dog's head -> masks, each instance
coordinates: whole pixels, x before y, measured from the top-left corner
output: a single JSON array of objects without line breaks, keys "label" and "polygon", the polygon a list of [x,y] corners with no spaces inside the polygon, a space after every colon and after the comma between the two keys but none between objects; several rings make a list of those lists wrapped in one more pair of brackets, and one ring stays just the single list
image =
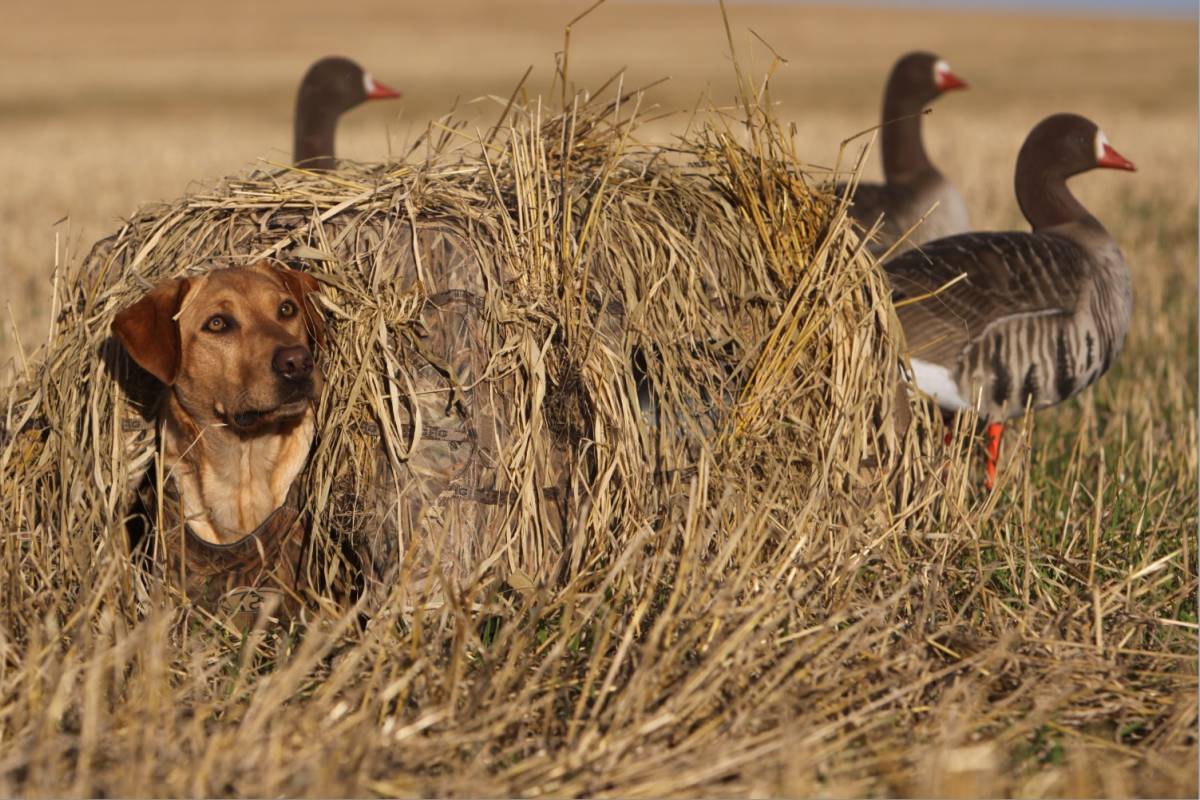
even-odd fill
[{"label": "dog's head", "polygon": [[181,278],[162,283],[116,316],[112,329],[133,360],[173,390],[184,408],[198,423],[226,423],[238,431],[250,433],[268,424],[299,418],[319,394],[324,380],[312,352],[325,344],[322,316],[308,295],[320,289],[312,275],[262,262],[251,266],[215,270],[195,278]]}]

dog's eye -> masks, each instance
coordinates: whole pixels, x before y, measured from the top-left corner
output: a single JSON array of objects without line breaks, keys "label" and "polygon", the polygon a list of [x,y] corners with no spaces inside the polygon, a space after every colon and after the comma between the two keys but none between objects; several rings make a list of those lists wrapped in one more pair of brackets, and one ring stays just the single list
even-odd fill
[{"label": "dog's eye", "polygon": [[293,317],[296,313],[297,310],[295,304],[289,300],[284,300],[279,307],[279,313],[281,317],[288,318]]},{"label": "dog's eye", "polygon": [[222,315],[218,314],[209,318],[205,324],[205,330],[212,332],[222,332],[228,329],[230,326],[229,320]]}]

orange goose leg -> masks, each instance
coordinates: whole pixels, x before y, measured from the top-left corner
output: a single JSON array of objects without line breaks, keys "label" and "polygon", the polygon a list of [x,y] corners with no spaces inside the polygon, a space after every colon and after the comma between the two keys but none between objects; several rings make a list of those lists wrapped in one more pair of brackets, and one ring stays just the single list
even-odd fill
[{"label": "orange goose leg", "polygon": [[1004,431],[1004,423],[989,423],[986,430],[987,442],[987,456],[985,488],[991,490],[994,485],[996,474],[996,469],[999,456],[1001,439]]}]

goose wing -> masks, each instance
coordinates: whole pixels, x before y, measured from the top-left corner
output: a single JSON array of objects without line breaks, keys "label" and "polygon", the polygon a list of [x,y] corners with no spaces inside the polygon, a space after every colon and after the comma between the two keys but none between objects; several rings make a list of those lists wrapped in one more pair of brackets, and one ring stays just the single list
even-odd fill
[{"label": "goose wing", "polygon": [[967,233],[931,242],[893,258],[883,266],[890,279],[898,315],[906,336],[910,357],[952,369],[961,356],[994,325],[1020,323],[1020,319],[1074,314],[1089,283],[1090,271],[1082,250],[1070,240],[1048,234],[1013,233]]}]

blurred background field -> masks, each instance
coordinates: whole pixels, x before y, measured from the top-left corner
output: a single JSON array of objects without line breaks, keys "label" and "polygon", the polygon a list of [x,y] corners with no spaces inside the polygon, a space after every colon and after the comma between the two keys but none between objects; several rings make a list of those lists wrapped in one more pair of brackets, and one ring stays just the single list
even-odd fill
[{"label": "blurred background field", "polygon": [[[0,34],[0,291],[27,348],[43,339],[56,241],[76,255],[144,202],[177,196],[198,181],[231,173],[260,159],[287,160],[294,87],[307,64],[324,53],[347,53],[406,95],[401,102],[367,105],[344,117],[338,147],[345,157],[371,161],[399,153],[428,122],[456,105],[485,127],[498,111],[487,95],[506,97],[529,65],[531,92],[548,88],[566,23],[588,4],[529,0],[449,0],[437,3],[325,2],[170,4],[121,0],[97,4],[72,0],[53,4],[21,3],[8,7]],[[742,57],[761,72],[770,66],[770,53],[748,33],[757,32],[785,59],[770,86],[783,117],[797,124],[801,156],[818,165],[833,164],[840,140],[877,122],[882,83],[895,56],[918,47],[940,53],[973,84],[971,91],[942,99],[926,123],[927,142],[934,159],[963,189],[978,226],[991,229],[1020,223],[1011,189],[1012,165],[1023,136],[1038,118],[1067,109],[1093,117],[1141,170],[1136,176],[1089,175],[1079,181],[1084,199],[1110,227],[1119,228],[1130,213],[1193,219],[1196,196],[1196,24],[1186,17],[1146,19],[1109,14],[937,9],[738,2],[731,5]],[[651,91],[647,101],[673,111],[694,107],[704,93],[723,104],[733,97],[733,76],[716,3],[611,0],[578,25],[571,42],[571,74],[580,87],[595,86],[623,67],[627,86],[671,78]],[[14,328],[6,318],[0,328],[0,362],[14,354]],[[687,123],[681,112],[653,126],[667,136]],[[1135,263],[1139,277],[1154,269]]]},{"label": "blurred background field", "polygon": [[[1092,647],[1089,605],[1110,591],[1109,627],[1139,631],[1134,638],[1100,641],[1105,619],[1095,626],[1095,662],[1065,659],[1060,683],[1046,686],[1050,711],[993,709],[984,690],[955,683],[912,712],[938,717],[919,724],[942,735],[898,755],[867,734],[876,724],[904,729],[910,721],[870,716],[875,701],[854,706],[864,738],[840,756],[836,736],[801,767],[789,751],[727,783],[692,784],[714,794],[1194,795],[1195,787],[1197,224],[1197,25],[1193,16],[1138,17],[1132,13],[816,5],[776,1],[729,3],[740,60],[755,76],[766,72],[780,55],[769,89],[782,117],[795,125],[797,150],[818,178],[838,160],[840,141],[877,123],[884,77],[898,54],[918,48],[940,53],[972,87],[939,100],[924,126],[931,158],[961,188],[978,229],[1024,227],[1011,190],[1014,158],[1029,127],[1051,112],[1075,111],[1098,121],[1115,147],[1139,166],[1136,174],[1096,171],[1071,185],[1124,248],[1134,277],[1135,315],[1127,347],[1109,376],[1068,404],[1039,416],[1031,450],[1014,435],[1005,448],[1030,463],[985,512],[940,531],[911,531],[914,542],[957,539],[1000,556],[960,608],[990,649],[1027,639],[1046,662]],[[67,1],[5,8],[0,44],[0,363],[38,346],[47,336],[54,259],[76,260],[142,203],[170,198],[262,160],[288,162],[295,83],[309,63],[325,53],[348,54],[405,95],[401,102],[369,104],[346,115],[339,129],[339,155],[369,161],[400,154],[430,123],[451,109],[486,128],[528,66],[530,94],[548,90],[566,23],[590,3],[497,0],[247,3],[218,0],[203,4]],[[663,143],[686,126],[696,105],[734,102],[733,70],[717,3],[610,0],[577,25],[570,38],[570,74],[577,87],[597,86],[623,68],[626,87],[650,84],[645,114],[664,115],[640,132]],[[503,794],[520,783],[470,784],[471,777],[522,766],[483,762],[462,774],[404,786],[360,783],[312,757],[310,773],[228,785],[202,782],[282,743],[311,756],[324,745],[351,754],[354,738],[322,737],[340,717],[336,682],[314,702],[279,708],[307,726],[259,736],[254,725],[237,726],[246,704],[212,677],[213,728],[179,734],[181,752],[206,754],[194,777],[146,780],[139,787],[192,786],[197,793],[433,792],[446,787]],[[362,680],[367,699],[397,676],[388,646],[377,645],[357,668],[349,657],[336,669]],[[10,697],[27,695],[19,675],[53,681],[32,647],[24,664],[8,663]],[[168,653],[166,627],[143,628],[134,642]],[[659,761],[667,783],[613,783],[610,791],[669,787],[674,762]],[[42,721],[46,690],[28,702],[31,730]],[[825,689],[849,679],[835,653]],[[1095,701],[1095,716],[1072,705],[1072,692]],[[822,742],[772,719],[797,743]],[[969,577],[976,563],[965,548],[956,567]],[[1109,704],[1137,710],[1112,724]],[[597,750],[589,738],[578,738],[579,759]],[[858,139],[842,157],[847,167],[867,139]],[[864,669],[874,669],[873,645],[863,645]],[[0,756],[15,775],[24,755]],[[914,576],[928,565],[896,557]],[[865,173],[879,175],[878,155],[871,154]],[[113,730],[139,731],[138,719]]]}]

